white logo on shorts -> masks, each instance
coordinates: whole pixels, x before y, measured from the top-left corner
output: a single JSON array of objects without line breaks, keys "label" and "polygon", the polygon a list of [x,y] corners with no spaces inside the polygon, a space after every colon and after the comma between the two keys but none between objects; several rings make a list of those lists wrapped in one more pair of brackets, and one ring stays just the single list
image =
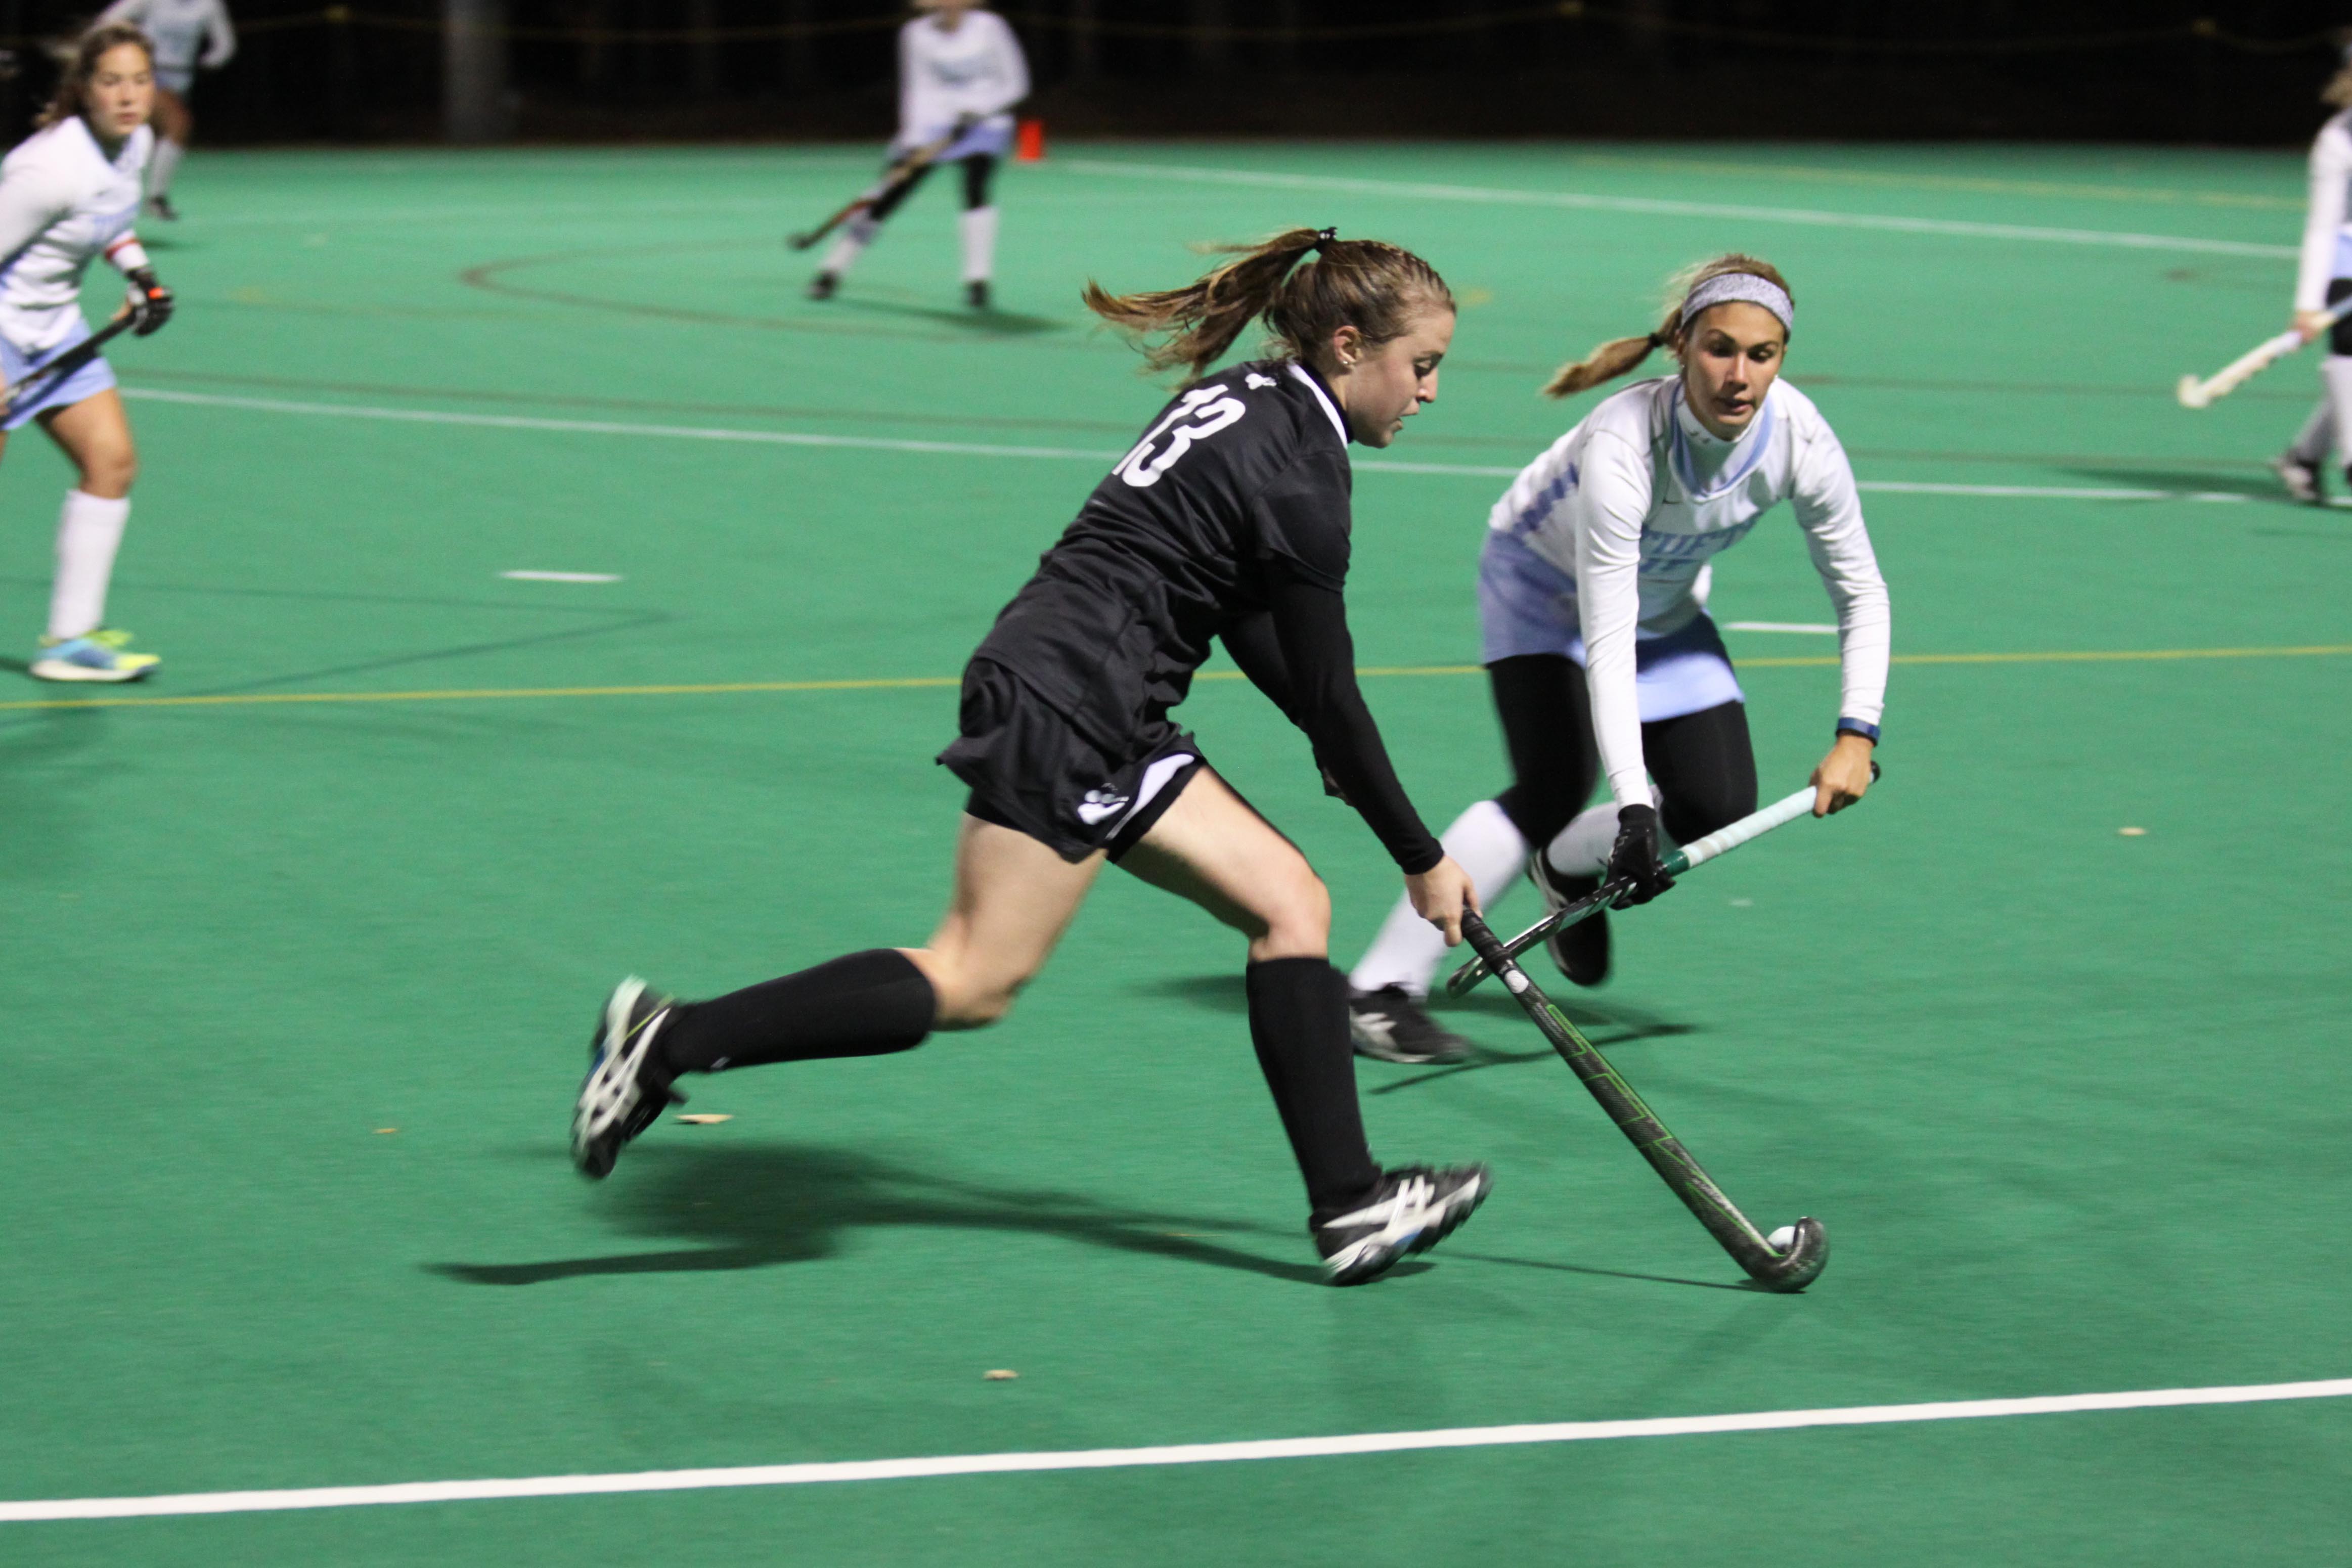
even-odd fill
[{"label": "white logo on shorts", "polygon": [[1123,810],[1129,805],[1129,797],[1118,791],[1115,785],[1107,785],[1089,790],[1076,809],[1076,815],[1087,826],[1097,825]]}]

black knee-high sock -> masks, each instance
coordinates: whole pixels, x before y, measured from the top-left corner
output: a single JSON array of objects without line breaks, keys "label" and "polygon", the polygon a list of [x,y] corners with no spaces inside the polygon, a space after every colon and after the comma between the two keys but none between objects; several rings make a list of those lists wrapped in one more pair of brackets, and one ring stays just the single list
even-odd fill
[{"label": "black knee-high sock", "polygon": [[673,1071],[708,1071],[771,1062],[889,1053],[918,1046],[933,1028],[937,1005],[934,989],[919,969],[900,950],[873,949],[850,955],[704,1002],[677,1006],[656,1039]]},{"label": "black knee-high sock", "polygon": [[1253,962],[1244,974],[1252,1040],[1318,1218],[1342,1211],[1370,1192],[1381,1175],[1368,1148],[1360,1115],[1347,1012],[1348,979],[1323,958],[1295,957]]}]

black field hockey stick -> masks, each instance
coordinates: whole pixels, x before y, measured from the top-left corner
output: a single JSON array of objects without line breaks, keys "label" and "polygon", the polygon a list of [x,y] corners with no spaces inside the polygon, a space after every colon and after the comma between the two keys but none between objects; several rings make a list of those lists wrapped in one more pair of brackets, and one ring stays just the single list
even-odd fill
[{"label": "black field hockey stick", "polygon": [[7,392],[6,408],[10,411],[26,402],[37,391],[55,385],[97,357],[110,340],[132,329],[137,319],[136,314],[124,314],[78,344],[31,370]]},{"label": "black field hockey stick", "polygon": [[811,229],[788,236],[787,244],[794,250],[806,250],[842,224],[877,205],[909,185],[937,161],[964,132],[954,131],[916,149],[890,168],[883,179]]},{"label": "black field hockey stick", "polygon": [[1795,1221],[1787,1250],[1777,1249],[1723,1192],[1616,1071],[1508,955],[1503,944],[1476,914],[1465,912],[1463,933],[1509,989],[1556,1051],[1620,1129],[1698,1220],[1759,1286],[1777,1292],[1801,1291],[1821,1273],[1828,1260],[1828,1244],[1822,1225],[1810,1216]]},{"label": "black field hockey stick", "polygon": [[[1811,812],[1818,792],[1810,785],[1765,808],[1662,856],[1659,866],[1668,877],[1678,877],[1686,872]],[[1613,905],[1633,885],[1629,878],[1606,883],[1591,894],[1559,908],[1502,945],[1505,956],[1515,958],[1557,931]],[[1462,966],[1447,980],[1448,996],[1462,998],[1495,972],[1481,948],[1481,956]],[[1874,761],[1871,773],[1874,782],[1882,769]]]}]

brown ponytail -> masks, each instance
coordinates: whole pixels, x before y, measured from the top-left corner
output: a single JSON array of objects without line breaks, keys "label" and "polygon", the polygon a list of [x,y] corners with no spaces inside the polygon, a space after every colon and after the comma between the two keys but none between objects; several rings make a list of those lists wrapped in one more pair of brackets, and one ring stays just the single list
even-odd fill
[{"label": "brown ponytail", "polygon": [[[1304,359],[1342,325],[1354,325],[1374,348],[1403,335],[1416,308],[1455,308],[1450,289],[1430,264],[1403,248],[1373,240],[1337,240],[1331,230],[1289,229],[1255,245],[1218,247],[1236,257],[1182,288],[1113,296],[1090,280],[1082,296],[1087,308],[1136,340],[1150,373],[1182,365],[1196,379],[1220,360],[1253,319],[1263,318],[1276,343],[1287,357]],[[1168,335],[1157,343],[1143,340],[1160,332]],[[1318,259],[1299,266],[1311,252]]]},{"label": "brown ponytail", "polygon": [[1670,280],[1667,308],[1658,329],[1646,336],[1622,338],[1600,344],[1582,360],[1562,366],[1542,390],[1546,397],[1565,398],[1627,374],[1641,364],[1654,349],[1664,347],[1679,351],[1683,323],[1680,318],[1682,302],[1698,285],[1713,277],[1736,273],[1758,276],[1792,295],[1785,279],[1770,263],[1739,253],[1729,253],[1684,270]]},{"label": "brown ponytail", "polygon": [[111,23],[91,28],[76,41],[72,53],[48,102],[35,122],[37,129],[47,129],[81,113],[89,85],[100,61],[110,49],[126,45],[135,46],[147,55],[152,68],[154,56],[153,46],[144,30],[126,23]]}]

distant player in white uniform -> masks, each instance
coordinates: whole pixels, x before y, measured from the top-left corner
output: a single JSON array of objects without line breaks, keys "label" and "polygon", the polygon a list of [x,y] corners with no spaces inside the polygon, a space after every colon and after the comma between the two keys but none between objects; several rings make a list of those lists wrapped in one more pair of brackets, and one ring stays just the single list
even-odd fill
[{"label": "distant player in white uniform", "polygon": [[2272,465],[2284,486],[2298,499],[2315,504],[2325,500],[2325,472],[2331,451],[2352,463],[2352,319],[2327,329],[2325,313],[2352,292],[2352,224],[2347,224],[2347,193],[2352,193],[2352,47],[2347,47],[2344,64],[2320,96],[2340,110],[2326,122],[2315,141],[2309,157],[2309,198],[2293,305],[2292,325],[2309,341],[2329,330],[2329,351],[2321,363],[2324,394],[2291,446]]},{"label": "distant player in white uniform", "polygon": [[96,25],[126,24],[142,27],[152,41],[154,52],[156,85],[154,120],[158,136],[148,172],[146,210],[167,222],[178,217],[168,193],[178,164],[193,137],[194,120],[188,105],[196,69],[218,69],[236,53],[236,37],[224,0],[115,0],[100,15]]},{"label": "distant player in white uniform", "polygon": [[[1788,284],[1769,263],[1732,254],[1692,270],[1656,333],[1607,343],[1558,374],[1546,391],[1565,397],[1627,373],[1660,346],[1682,360],[1679,374],[1641,382],[1602,401],[1517,478],[1491,513],[1478,585],[1485,658],[1516,779],[1509,789],[1466,810],[1443,835],[1443,847],[1473,878],[1482,906],[1491,906],[1523,867],[1553,908],[1596,891],[1605,876],[1635,878],[1626,903],[1644,903],[1672,884],[1659,871],[1659,833],[1685,843],[1756,810],[1758,781],[1741,689],[1705,603],[1712,559],[1787,500],[1838,614],[1843,681],[1832,746],[1813,775],[1818,816],[1860,800],[1869,785],[1890,659],[1891,612],[1845,453],[1812,402],[1779,376],[1794,315]],[[1392,915],[1350,977],[1352,1031],[1360,1053],[1412,1063],[1462,1059],[1468,1046],[1422,1010],[1444,944],[1407,909]],[[1563,929],[1547,946],[1564,975],[1579,985],[1599,985],[1611,968],[1605,914]],[[1584,809],[1603,770],[1612,800]]]},{"label": "distant player in white uniform", "polygon": [[152,58],[144,36],[135,27],[116,24],[96,27],[80,40],[36,132],[0,161],[0,372],[11,400],[0,420],[0,455],[10,433],[36,420],[79,470],[79,484],[65,498],[58,538],[58,564],[46,634],[29,672],[46,680],[117,682],[137,679],[157,667],[155,656],[129,650],[127,634],[102,627],[110,570],[127,522],[138,456],[112,372],[102,357],[43,373],[91,335],[79,305],[79,286],[91,260],[102,256],[130,280],[128,312],[143,336],[168,320],[173,297],[156,279],[132,228],[151,142]]},{"label": "distant player in white uniform", "polygon": [[989,192],[994,170],[1010,148],[1014,123],[1010,111],[1030,90],[1025,57],[1008,23],[969,0],[915,0],[921,15],[904,26],[899,34],[900,126],[890,148],[891,167],[947,137],[954,139],[920,174],[845,224],[808,288],[811,298],[828,299],[882,225],[934,167],[951,162],[961,166],[964,204],[960,222],[963,281],[967,301],[975,309],[988,307],[999,216]]}]

